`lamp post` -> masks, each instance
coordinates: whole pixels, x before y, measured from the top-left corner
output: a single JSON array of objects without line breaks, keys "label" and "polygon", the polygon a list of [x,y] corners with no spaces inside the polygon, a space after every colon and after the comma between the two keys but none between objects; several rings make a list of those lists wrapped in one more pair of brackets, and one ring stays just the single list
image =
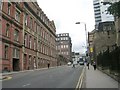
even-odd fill
[{"label": "lamp post", "polygon": [[85,31],[86,37],[86,43],[87,55],[88,53],[88,49],[87,38],[87,32],[86,23],[84,22],[77,22],[74,24],[79,24],[83,23],[85,27]]}]

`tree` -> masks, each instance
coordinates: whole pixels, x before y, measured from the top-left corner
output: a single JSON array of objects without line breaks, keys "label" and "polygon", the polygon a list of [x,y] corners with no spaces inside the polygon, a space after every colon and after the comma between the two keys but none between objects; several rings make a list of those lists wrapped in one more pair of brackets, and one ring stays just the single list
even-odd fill
[{"label": "tree", "polygon": [[108,9],[108,12],[113,15],[119,17],[120,17],[120,9],[119,11],[120,7],[120,1],[118,2],[116,2],[112,4],[111,5]]}]

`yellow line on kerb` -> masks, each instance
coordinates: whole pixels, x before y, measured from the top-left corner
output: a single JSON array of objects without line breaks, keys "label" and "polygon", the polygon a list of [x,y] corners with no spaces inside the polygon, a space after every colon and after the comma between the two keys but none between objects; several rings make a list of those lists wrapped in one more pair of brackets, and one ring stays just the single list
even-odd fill
[{"label": "yellow line on kerb", "polygon": [[4,79],[3,80],[3,81],[7,80],[12,79],[12,77],[8,76]]},{"label": "yellow line on kerb", "polygon": [[85,67],[84,67],[80,76],[75,90],[80,90],[80,89],[82,85],[84,72]]}]

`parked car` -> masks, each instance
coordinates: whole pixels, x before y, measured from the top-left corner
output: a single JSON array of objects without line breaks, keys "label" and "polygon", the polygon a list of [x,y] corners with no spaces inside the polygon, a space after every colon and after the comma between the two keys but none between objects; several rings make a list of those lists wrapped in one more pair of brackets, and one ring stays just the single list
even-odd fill
[{"label": "parked car", "polygon": [[67,65],[69,66],[73,63],[70,62],[68,62]]}]

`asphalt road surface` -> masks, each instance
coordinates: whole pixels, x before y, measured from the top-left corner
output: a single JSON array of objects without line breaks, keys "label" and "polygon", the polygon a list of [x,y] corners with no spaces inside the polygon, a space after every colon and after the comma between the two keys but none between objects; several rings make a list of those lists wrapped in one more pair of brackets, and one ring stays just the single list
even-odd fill
[{"label": "asphalt road surface", "polygon": [[23,72],[15,74],[12,75],[12,79],[3,81],[2,84],[2,88],[76,88],[76,86],[78,82],[78,80],[81,74],[83,67],[83,66],[78,65],[74,68],[71,67],[73,66],[64,66],[52,68],[40,70],[36,70],[32,71]]}]

